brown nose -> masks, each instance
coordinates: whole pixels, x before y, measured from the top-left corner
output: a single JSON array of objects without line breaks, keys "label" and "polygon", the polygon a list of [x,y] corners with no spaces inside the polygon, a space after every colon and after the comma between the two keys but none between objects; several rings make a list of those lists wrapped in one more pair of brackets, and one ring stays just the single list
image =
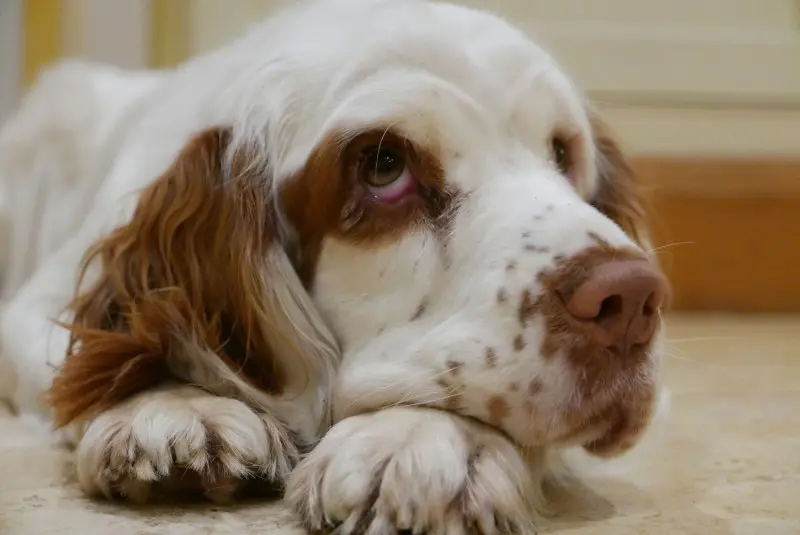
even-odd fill
[{"label": "brown nose", "polygon": [[647,260],[628,259],[607,261],[592,268],[586,278],[568,295],[562,295],[565,299],[567,309],[572,316],[581,321],[592,325],[591,333],[596,342],[603,346],[625,355],[636,345],[644,344],[650,341],[658,323],[657,312],[662,303],[666,288],[664,279]]}]

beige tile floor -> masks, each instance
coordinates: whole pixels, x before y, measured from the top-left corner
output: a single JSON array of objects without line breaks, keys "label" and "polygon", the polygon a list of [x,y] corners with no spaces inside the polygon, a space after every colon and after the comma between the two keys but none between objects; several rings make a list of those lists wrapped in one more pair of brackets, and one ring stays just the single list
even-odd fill
[{"label": "beige tile floor", "polygon": [[[542,533],[579,535],[678,534],[800,535],[800,317],[776,317],[672,316],[669,321],[671,341],[665,376],[672,392],[670,413],[639,448],[624,459],[604,466],[586,465],[584,483],[572,487],[570,497],[559,502],[559,513],[542,525]],[[41,439],[20,423],[0,415],[0,535],[95,534],[130,535],[173,534],[296,534],[291,517],[278,505],[248,505],[230,509],[210,508],[166,508],[139,510],[85,501],[68,481],[70,455],[42,444]]]}]

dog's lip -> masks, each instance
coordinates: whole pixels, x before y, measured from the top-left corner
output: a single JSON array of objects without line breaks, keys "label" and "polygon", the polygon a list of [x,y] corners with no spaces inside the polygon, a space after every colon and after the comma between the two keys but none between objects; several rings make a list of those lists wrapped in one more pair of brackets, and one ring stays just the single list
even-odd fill
[{"label": "dog's lip", "polygon": [[652,417],[651,411],[638,411],[623,403],[611,404],[606,413],[601,413],[597,416],[604,419],[600,432],[592,439],[586,441],[581,445],[589,454],[602,458],[611,458],[621,455],[633,447],[648,426]]},{"label": "dog's lip", "polygon": [[573,425],[567,425],[562,421],[553,428],[547,429],[541,429],[535,433],[517,442],[527,446],[544,446],[548,445],[560,447],[582,446],[601,439],[605,434],[609,432],[613,422],[599,417],[603,410],[595,410],[585,416],[580,423]]},{"label": "dog's lip", "polygon": [[622,428],[618,429],[616,426],[612,426],[609,430],[598,438],[589,441],[582,444],[583,449],[593,456],[601,458],[609,458],[617,456],[625,451],[628,447],[622,447],[624,441],[625,433]]},{"label": "dog's lip", "polygon": [[619,415],[608,419],[597,425],[596,430],[592,438],[584,441],[581,445],[589,452],[599,452],[606,449],[612,448],[616,444],[617,440],[622,434],[622,430],[628,426],[627,419],[624,415]]},{"label": "dog's lip", "polygon": [[620,437],[624,436],[624,430],[630,425],[628,412],[624,404],[616,400],[612,400],[588,409],[583,407],[583,414],[579,422],[570,425],[564,426],[564,430],[554,436],[548,438],[548,443],[564,446],[581,446],[590,450],[598,445],[611,440],[615,436]]}]

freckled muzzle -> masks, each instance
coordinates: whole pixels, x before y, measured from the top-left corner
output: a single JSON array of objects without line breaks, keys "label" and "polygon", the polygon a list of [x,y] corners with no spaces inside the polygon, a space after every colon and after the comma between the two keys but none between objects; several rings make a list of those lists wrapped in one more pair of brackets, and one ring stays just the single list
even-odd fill
[{"label": "freckled muzzle", "polygon": [[651,419],[656,399],[657,379],[657,359],[653,347],[661,325],[660,310],[667,294],[668,285],[663,275],[640,251],[632,248],[613,247],[602,240],[596,240],[597,244],[569,258],[560,259],[555,269],[543,275],[543,311],[546,318],[546,338],[543,345],[543,357],[564,358],[575,382],[570,403],[562,416],[565,428],[570,430],[563,440],[581,442],[588,451],[599,456],[612,456],[623,452],[635,444]]}]

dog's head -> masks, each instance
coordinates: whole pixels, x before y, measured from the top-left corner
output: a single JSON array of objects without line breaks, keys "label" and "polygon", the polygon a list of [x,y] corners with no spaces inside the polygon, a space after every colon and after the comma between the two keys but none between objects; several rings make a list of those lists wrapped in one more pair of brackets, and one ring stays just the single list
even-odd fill
[{"label": "dog's head", "polygon": [[[140,342],[167,345],[177,336],[221,356],[262,390],[287,393],[301,370],[316,370],[312,383],[330,386],[335,419],[395,404],[429,405],[484,420],[525,446],[582,444],[601,456],[627,450],[648,423],[658,390],[660,312],[666,284],[648,255],[646,232],[631,170],[600,119],[551,56],[498,17],[461,7],[412,0],[342,1],[313,3],[287,12],[219,53],[198,60],[174,76],[175,98],[155,113],[171,128],[183,121],[185,130],[210,127],[185,146],[170,170],[144,193],[130,224],[100,242],[94,251],[104,262],[101,281],[79,297],[72,359],[79,359],[98,329],[137,334]],[[335,378],[324,371],[334,356],[340,360]]]}]

